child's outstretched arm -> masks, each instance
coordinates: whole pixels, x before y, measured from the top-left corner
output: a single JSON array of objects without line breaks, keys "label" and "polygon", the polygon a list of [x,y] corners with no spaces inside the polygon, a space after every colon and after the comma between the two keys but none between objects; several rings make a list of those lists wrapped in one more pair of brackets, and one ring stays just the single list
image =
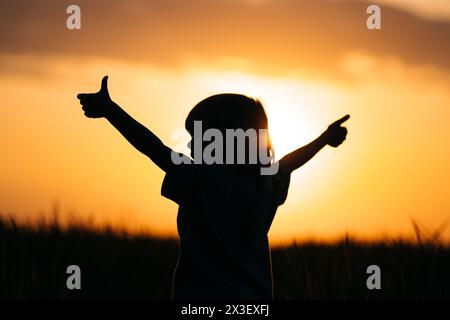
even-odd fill
[{"label": "child's outstretched arm", "polygon": [[104,117],[139,151],[146,155],[157,165],[166,172],[172,164],[171,157],[172,150],[163,144],[161,140],[148,129],[135,120],[110,98],[107,86],[108,77],[106,75],[102,80],[100,92],[88,94],[78,94],[78,98],[86,116],[90,118],[99,118]]},{"label": "child's outstretched arm", "polygon": [[316,139],[310,143],[290,153],[283,157],[280,161],[285,165],[287,169],[291,172],[295,170],[300,167],[311,159],[315,155],[324,147],[328,145],[335,147],[339,146],[346,138],[347,132],[347,128],[340,126],[351,117],[347,115],[342,118],[331,124],[323,134],[322,134]]}]

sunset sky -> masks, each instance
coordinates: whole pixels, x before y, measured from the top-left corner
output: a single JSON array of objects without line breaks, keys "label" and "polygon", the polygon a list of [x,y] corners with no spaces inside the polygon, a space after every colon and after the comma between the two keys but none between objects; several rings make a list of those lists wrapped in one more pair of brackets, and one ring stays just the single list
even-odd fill
[{"label": "sunset sky", "polygon": [[[412,218],[431,232],[450,219],[450,0],[337,1],[259,0],[44,1],[0,0],[0,212],[22,221],[37,219],[49,215],[55,202],[60,207],[61,219],[88,219],[99,225],[106,223],[161,235],[176,235],[176,204],[160,195],[163,173],[148,159],[136,151],[103,119],[86,119],[76,98],[77,93],[98,91],[102,75],[109,75],[109,89],[112,99],[171,146],[179,143],[171,135],[184,126],[185,117],[196,103],[210,95],[225,92],[242,93],[262,99],[268,114],[270,130],[278,158],[315,138],[333,121],[348,113],[351,117],[347,124],[349,134],[345,143],[337,149],[327,147],[315,158],[292,175],[288,199],[279,209],[269,234],[273,244],[307,238],[328,239],[348,233],[367,239],[388,236],[413,236]],[[81,9],[82,30],[67,30],[66,25],[66,7],[77,3]],[[382,30],[366,29],[368,4],[380,4]],[[450,241],[450,225],[444,233]]]}]

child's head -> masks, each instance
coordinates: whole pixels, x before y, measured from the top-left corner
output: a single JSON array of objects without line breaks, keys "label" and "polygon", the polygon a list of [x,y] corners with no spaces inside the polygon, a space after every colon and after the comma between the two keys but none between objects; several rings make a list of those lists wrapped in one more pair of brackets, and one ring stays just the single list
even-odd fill
[{"label": "child's head", "polygon": [[[232,129],[237,133],[236,129],[241,129],[245,132],[256,131],[256,137],[257,149],[253,149],[250,143],[251,139],[247,136],[245,139],[245,164],[250,164],[250,153],[259,150],[259,147],[264,148],[266,156],[273,156],[273,151],[268,132],[268,120],[263,105],[259,100],[239,94],[219,94],[208,97],[197,104],[191,111],[187,117],[185,124],[186,129],[194,138],[194,122],[201,121],[202,130],[202,134],[209,129],[217,129],[222,134],[224,150],[223,149],[224,164],[226,157],[226,145],[231,141],[226,141],[227,133],[227,129]],[[237,163],[238,154],[237,143],[237,139],[234,139],[235,146],[234,159],[234,163]],[[195,159],[194,148],[194,139],[190,143],[192,157]],[[259,152],[257,152],[257,167],[268,163],[261,163]],[[203,142],[202,151],[211,142]],[[262,137],[266,140],[262,143]]]}]

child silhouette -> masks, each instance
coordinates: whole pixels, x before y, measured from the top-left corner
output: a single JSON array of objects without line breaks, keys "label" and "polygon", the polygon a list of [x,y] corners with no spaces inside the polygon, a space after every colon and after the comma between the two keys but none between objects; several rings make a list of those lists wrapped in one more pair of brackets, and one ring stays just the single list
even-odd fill
[{"label": "child silhouette", "polygon": [[[173,299],[272,299],[272,279],[271,260],[267,235],[278,206],[284,203],[288,190],[291,172],[303,165],[326,145],[337,147],[346,139],[347,129],[341,126],[348,119],[347,115],[333,123],[317,139],[285,156],[277,162],[278,169],[273,175],[261,175],[259,169],[268,165],[258,159],[258,163],[250,163],[250,145],[245,145],[245,163],[239,164],[234,163],[195,164],[196,159],[193,151],[198,141],[191,141],[190,146],[194,162],[186,156],[179,154],[184,160],[180,165],[173,162],[174,152],[166,146],[149,130],[136,121],[111,99],[107,87],[108,76],[104,76],[99,93],[77,95],[84,112],[88,118],[106,118],[134,147],[147,156],[166,173],[161,190],[162,195],[176,202],[179,206],[177,225],[180,238],[179,257],[173,281]],[[232,94],[221,94],[207,98],[196,105],[187,117],[185,125],[188,132],[193,136],[195,121],[201,121],[203,130],[214,129],[225,134],[227,129],[243,129],[268,130],[268,122],[264,109],[260,101],[242,95]],[[232,150],[223,148],[224,158],[237,160],[239,151],[236,147]],[[268,134],[264,145],[258,137],[258,147],[265,148],[268,155],[274,155]]]}]

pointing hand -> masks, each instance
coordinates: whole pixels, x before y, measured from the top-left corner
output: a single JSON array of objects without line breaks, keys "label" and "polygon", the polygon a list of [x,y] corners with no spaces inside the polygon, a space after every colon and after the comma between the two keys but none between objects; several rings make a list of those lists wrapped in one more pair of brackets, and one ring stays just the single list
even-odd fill
[{"label": "pointing hand", "polygon": [[347,115],[331,124],[325,132],[325,133],[327,144],[333,147],[338,147],[346,138],[347,132],[347,128],[340,126],[351,117],[349,116],[351,115]]}]

